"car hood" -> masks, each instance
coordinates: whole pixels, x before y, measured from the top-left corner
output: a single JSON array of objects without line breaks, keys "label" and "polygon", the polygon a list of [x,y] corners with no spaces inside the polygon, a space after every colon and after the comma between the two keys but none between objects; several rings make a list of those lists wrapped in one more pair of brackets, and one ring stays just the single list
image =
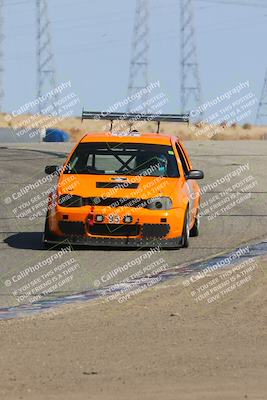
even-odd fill
[{"label": "car hood", "polygon": [[180,178],[140,177],[142,176],[124,176],[110,175],[106,176],[100,175],[64,174],[60,176],[58,183],[58,194],[71,194],[83,197],[90,197],[135,198],[148,199],[148,198],[160,196],[167,196],[174,199],[176,193],[180,191],[182,187],[182,183]]}]

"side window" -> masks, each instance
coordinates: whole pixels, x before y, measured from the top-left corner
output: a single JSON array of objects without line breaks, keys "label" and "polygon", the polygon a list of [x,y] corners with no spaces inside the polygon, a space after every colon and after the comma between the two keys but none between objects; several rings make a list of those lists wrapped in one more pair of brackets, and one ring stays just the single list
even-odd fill
[{"label": "side window", "polygon": [[87,166],[92,167],[93,163],[93,155],[91,154],[90,153],[87,159]]},{"label": "side window", "polygon": [[187,161],[183,152],[178,143],[176,143],[176,147],[180,160],[181,161],[184,172],[186,175],[189,171],[189,167],[187,163]]},{"label": "side window", "polygon": [[178,144],[183,154],[187,164],[188,168],[188,170],[191,170],[191,162],[189,160],[188,156],[185,151],[185,150],[181,144]]}]

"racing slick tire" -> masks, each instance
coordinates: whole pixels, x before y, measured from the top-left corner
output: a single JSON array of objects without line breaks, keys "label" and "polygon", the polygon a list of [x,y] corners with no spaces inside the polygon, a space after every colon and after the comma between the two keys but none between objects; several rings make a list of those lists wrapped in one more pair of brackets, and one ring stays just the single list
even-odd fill
[{"label": "racing slick tire", "polygon": [[199,230],[200,223],[199,216],[199,212],[198,210],[195,218],[194,224],[190,231],[190,237],[195,237],[199,236],[200,228]]},{"label": "racing slick tire", "polygon": [[43,236],[43,241],[42,239],[43,246],[45,249],[49,249],[53,247],[53,245],[52,244],[45,241],[45,240],[49,240],[51,233],[49,229],[48,216],[48,212],[47,212],[45,220],[45,224]]},{"label": "racing slick tire", "polygon": [[188,207],[185,213],[184,225],[182,237],[182,247],[184,248],[188,248],[189,246],[190,229],[189,228],[189,210]]}]

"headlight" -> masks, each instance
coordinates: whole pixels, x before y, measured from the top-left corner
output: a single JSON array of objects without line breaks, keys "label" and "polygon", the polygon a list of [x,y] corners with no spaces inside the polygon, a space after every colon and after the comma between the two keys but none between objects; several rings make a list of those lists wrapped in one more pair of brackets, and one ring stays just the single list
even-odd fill
[{"label": "headlight", "polygon": [[66,194],[62,195],[59,198],[58,204],[63,207],[80,207],[83,205],[83,201],[82,197],[74,195]]},{"label": "headlight", "polygon": [[156,197],[158,198],[153,198],[146,200],[147,203],[146,208],[154,210],[168,210],[172,208],[172,200],[168,197]]}]

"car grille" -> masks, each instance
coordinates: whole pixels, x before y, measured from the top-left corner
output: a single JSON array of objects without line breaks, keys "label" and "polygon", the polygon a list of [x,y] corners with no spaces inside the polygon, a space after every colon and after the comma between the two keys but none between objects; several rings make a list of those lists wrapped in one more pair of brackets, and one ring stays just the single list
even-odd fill
[{"label": "car grille", "polygon": [[138,235],[140,231],[140,226],[135,224],[129,225],[131,224],[95,224],[93,225],[88,227],[89,233],[93,235],[106,236],[138,236]]},{"label": "car grille", "polygon": [[84,223],[79,221],[59,221],[59,227],[61,231],[65,234],[83,235],[85,232],[85,230]]},{"label": "car grille", "polygon": [[160,238],[164,237],[169,233],[170,229],[170,225],[168,224],[144,224],[142,227],[142,236],[145,238]]}]

